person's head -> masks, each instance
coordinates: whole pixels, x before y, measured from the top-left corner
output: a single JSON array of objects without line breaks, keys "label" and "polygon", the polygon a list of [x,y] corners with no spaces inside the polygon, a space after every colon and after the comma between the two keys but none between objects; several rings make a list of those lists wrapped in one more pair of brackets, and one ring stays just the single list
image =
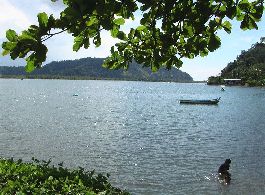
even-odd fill
[{"label": "person's head", "polygon": [[231,163],[231,159],[226,159],[225,162],[225,164],[230,164]]}]

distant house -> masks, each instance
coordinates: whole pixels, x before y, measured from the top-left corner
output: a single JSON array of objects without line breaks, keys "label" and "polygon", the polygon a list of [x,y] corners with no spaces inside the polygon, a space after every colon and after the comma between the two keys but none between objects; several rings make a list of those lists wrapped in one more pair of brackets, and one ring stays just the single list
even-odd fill
[{"label": "distant house", "polygon": [[241,79],[224,79],[224,84],[227,85],[242,85],[242,83]]}]

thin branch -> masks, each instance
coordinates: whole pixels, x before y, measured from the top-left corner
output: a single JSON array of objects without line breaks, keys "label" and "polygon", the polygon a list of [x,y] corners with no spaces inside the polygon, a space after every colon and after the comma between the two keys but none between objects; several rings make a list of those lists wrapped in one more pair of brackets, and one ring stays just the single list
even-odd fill
[{"label": "thin branch", "polygon": [[[55,33],[49,34],[51,33],[49,33],[44,36],[49,36],[44,38],[40,41],[43,42],[49,39],[55,35],[60,34],[68,30],[72,27],[78,23],[78,19],[77,22],[73,24],[72,24],[63,30],[60,31]],[[81,19],[84,21],[89,18],[89,15],[84,18]]]},{"label": "thin branch", "polygon": [[58,32],[52,34],[48,33],[49,34],[45,35],[49,37],[46,37],[40,41],[43,42],[47,40],[55,35],[62,33],[68,30],[68,29],[71,27],[67,28]]}]

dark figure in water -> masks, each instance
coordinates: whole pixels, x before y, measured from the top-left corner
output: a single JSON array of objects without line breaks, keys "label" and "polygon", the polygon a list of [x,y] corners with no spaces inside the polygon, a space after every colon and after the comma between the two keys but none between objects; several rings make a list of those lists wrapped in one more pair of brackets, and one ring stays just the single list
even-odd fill
[{"label": "dark figure in water", "polygon": [[219,180],[221,180],[225,182],[227,184],[229,184],[231,179],[231,175],[228,171],[230,166],[231,161],[230,159],[226,159],[224,163],[219,167],[218,172],[219,176]]}]

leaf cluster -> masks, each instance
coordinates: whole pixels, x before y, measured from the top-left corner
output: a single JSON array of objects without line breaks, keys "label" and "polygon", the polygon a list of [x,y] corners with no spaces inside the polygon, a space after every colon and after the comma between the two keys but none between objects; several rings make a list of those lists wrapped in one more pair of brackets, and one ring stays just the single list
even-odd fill
[{"label": "leaf cluster", "polygon": [[[78,51],[81,47],[88,48],[92,43],[98,48],[101,44],[101,32],[103,29],[109,31],[112,37],[119,39],[121,41],[111,48],[111,54],[105,61],[104,66],[111,69],[128,68],[130,62],[134,60],[138,63],[148,67],[151,67],[152,71],[157,71],[160,67],[164,66],[168,69],[182,66],[182,58],[193,58],[199,55],[203,57],[219,48],[221,44],[220,38],[217,34],[218,31],[223,29],[229,34],[232,29],[231,20],[236,20],[240,22],[240,26],[242,30],[253,29],[258,29],[257,22],[261,19],[264,9],[264,0],[212,0],[206,1],[200,0],[196,1],[188,0],[160,0],[156,1],[150,0],[94,0],[90,1],[84,0],[62,0],[67,7],[60,13],[60,18],[56,19],[51,15],[49,16],[45,13],[38,14],[38,25],[32,25],[29,29],[24,31],[18,36],[14,30],[8,30],[6,36],[8,40],[2,44],[3,51],[3,55],[10,54],[12,59],[21,58],[26,58],[27,63],[26,70],[31,71],[36,67],[40,67],[42,63],[46,60],[47,47],[44,45],[44,41],[59,33],[66,32],[74,36],[73,50]],[[129,29],[129,33],[125,33],[120,27],[125,24],[127,19],[133,20],[137,10],[141,12],[141,18],[139,27]]]},{"label": "leaf cluster", "polygon": [[117,195],[122,194],[130,194],[112,186],[108,181],[109,174],[106,176],[101,174],[97,174],[93,171],[87,172],[81,167],[77,170],[70,170],[63,167],[62,162],[58,167],[50,166],[50,161],[40,161],[33,158],[33,162],[29,163],[23,163],[22,160],[15,161],[12,159],[4,159],[0,158],[0,193],[3,194],[84,194],[88,195],[103,194],[113,194]]}]

